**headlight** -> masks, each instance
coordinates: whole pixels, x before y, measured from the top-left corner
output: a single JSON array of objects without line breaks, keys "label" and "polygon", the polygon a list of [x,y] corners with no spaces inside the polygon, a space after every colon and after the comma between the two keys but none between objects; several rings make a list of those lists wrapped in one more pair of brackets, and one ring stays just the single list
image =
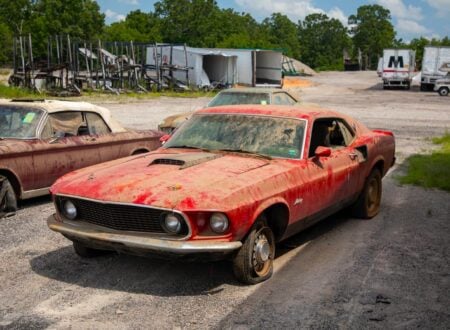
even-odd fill
[{"label": "headlight", "polygon": [[175,214],[169,213],[171,214],[166,214],[163,219],[162,224],[165,231],[169,233],[176,234],[180,232],[182,227],[181,221]]},{"label": "headlight", "polygon": [[71,220],[74,220],[77,216],[77,209],[75,205],[70,201],[68,200],[66,200],[62,202],[62,212],[65,217]]},{"label": "headlight", "polygon": [[210,221],[210,226],[212,230],[216,233],[223,233],[228,229],[229,225],[229,221],[226,215],[222,213],[215,213],[211,216]]}]

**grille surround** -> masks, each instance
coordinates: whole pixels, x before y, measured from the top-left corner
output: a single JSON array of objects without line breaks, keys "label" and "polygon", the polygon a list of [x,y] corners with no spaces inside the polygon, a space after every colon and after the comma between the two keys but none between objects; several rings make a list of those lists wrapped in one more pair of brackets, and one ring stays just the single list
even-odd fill
[{"label": "grille surround", "polygon": [[[79,221],[91,224],[112,230],[168,236],[179,239],[187,238],[191,232],[188,222],[182,213],[169,209],[160,208],[134,204],[109,202],[71,196],[59,195],[55,199],[55,203],[59,214],[63,216],[62,207],[63,202],[67,200],[71,201],[77,207],[78,215],[74,220],[69,220],[75,222]],[[172,213],[177,214],[182,221],[182,230],[177,234],[173,234],[166,232],[161,224],[162,215]]]}]

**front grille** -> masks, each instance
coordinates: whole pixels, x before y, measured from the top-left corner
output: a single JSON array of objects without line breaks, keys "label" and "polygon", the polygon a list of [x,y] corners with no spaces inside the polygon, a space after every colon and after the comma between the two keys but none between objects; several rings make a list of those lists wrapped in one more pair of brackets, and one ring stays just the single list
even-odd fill
[{"label": "front grille", "polygon": [[[161,225],[161,217],[163,213],[167,213],[167,211],[148,207],[141,207],[137,206],[108,203],[104,203],[81,199],[71,198],[59,197],[58,205],[61,212],[62,201],[69,200],[76,206],[78,213],[77,219],[89,223],[120,231],[130,231],[152,233],[166,233]],[[183,222],[182,231],[176,236],[186,236],[188,233],[188,226]]]}]

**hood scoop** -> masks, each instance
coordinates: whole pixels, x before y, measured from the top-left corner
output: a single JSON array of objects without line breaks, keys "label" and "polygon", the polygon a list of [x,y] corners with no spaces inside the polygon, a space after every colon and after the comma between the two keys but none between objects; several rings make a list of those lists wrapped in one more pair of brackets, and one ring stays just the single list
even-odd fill
[{"label": "hood scoop", "polygon": [[167,155],[167,157],[162,157],[154,159],[148,166],[157,165],[171,165],[180,166],[180,170],[203,163],[209,161],[222,157],[222,155],[215,154],[202,152],[203,153],[192,153],[178,154]]}]

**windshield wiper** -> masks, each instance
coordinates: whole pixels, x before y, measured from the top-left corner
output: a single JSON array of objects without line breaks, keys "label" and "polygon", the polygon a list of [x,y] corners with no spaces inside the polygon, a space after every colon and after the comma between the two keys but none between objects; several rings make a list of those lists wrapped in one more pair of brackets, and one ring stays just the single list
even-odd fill
[{"label": "windshield wiper", "polygon": [[262,154],[255,152],[250,151],[241,149],[219,149],[216,151],[234,152],[238,153],[242,153],[254,155],[265,159],[272,160],[273,158],[267,155]]}]

